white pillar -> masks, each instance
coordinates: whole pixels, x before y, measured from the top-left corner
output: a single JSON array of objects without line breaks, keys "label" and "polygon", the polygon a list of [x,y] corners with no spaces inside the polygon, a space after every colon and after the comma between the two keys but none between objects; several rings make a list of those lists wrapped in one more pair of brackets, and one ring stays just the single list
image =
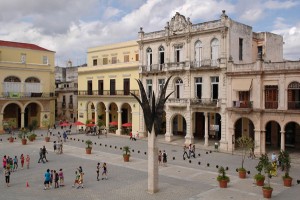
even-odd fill
[{"label": "white pillar", "polygon": [[207,147],[208,145],[208,137],[209,139],[208,132],[208,113],[206,112],[204,112],[205,120],[205,134],[204,139],[205,137],[205,142],[204,146]]},{"label": "white pillar", "polygon": [[173,140],[173,129],[171,120],[168,115],[168,113],[166,113],[166,128],[165,141],[170,142]]},{"label": "white pillar", "polygon": [[261,133],[261,154],[265,154],[266,152],[265,148],[266,149],[265,139],[266,137],[266,132],[264,129]]},{"label": "white pillar", "polygon": [[106,112],[106,129],[109,130],[109,110],[104,111]]},{"label": "white pillar", "polygon": [[158,180],[159,176],[158,175],[158,150],[155,133],[154,129],[154,125],[152,128],[151,134],[148,133],[148,192],[152,194],[158,192]]},{"label": "white pillar", "polygon": [[260,155],[261,153],[261,144],[262,146],[261,141],[261,131],[259,130],[253,130],[255,131],[254,140],[254,152],[256,155]]},{"label": "white pillar", "polygon": [[21,128],[23,128],[25,124],[25,121],[24,112],[21,112]]},{"label": "white pillar", "polygon": [[122,125],[121,123],[122,123],[121,119],[121,115],[122,111],[118,111],[118,130],[116,132],[117,135],[121,135],[122,129],[121,131]]},{"label": "white pillar", "polygon": [[283,150],[284,152],[285,148],[285,131],[280,131],[281,135],[281,150]]}]

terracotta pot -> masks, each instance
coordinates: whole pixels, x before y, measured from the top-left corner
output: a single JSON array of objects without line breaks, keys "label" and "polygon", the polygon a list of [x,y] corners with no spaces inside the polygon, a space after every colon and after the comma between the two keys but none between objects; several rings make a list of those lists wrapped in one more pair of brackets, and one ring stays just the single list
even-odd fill
[{"label": "terracotta pot", "polygon": [[292,180],[294,179],[290,178],[283,178],[284,186],[289,187],[291,187],[292,183]]},{"label": "terracotta pot", "polygon": [[128,155],[124,154],[123,156],[124,160],[124,162],[129,162],[129,159],[130,155],[126,154]]},{"label": "terracotta pot", "polygon": [[30,142],[34,141],[34,138],[29,138],[29,141],[32,141]]},{"label": "terracotta pot", "polygon": [[86,148],[86,154],[91,154],[92,148]]},{"label": "terracotta pot", "polygon": [[239,178],[244,179],[246,178],[246,171],[239,171]]},{"label": "terracotta pot", "polygon": [[263,189],[263,197],[266,198],[271,198],[273,189],[264,189],[263,187],[262,191]]},{"label": "terracotta pot", "polygon": [[227,185],[228,181],[226,180],[220,180],[219,183],[220,188],[227,188]]},{"label": "terracotta pot", "polygon": [[27,143],[27,139],[23,138],[22,141],[22,145],[26,145]]},{"label": "terracotta pot", "polygon": [[50,137],[45,137],[45,141],[48,142],[50,142]]},{"label": "terracotta pot", "polygon": [[12,137],[10,137],[9,140],[10,143],[14,142],[14,138]]},{"label": "terracotta pot", "polygon": [[265,179],[261,180],[256,180],[257,187],[258,186],[264,186],[264,181]]}]

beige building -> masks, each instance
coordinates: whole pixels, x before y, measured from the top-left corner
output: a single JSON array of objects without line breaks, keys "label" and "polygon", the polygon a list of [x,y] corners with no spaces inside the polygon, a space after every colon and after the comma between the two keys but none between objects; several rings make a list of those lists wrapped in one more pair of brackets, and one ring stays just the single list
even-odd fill
[{"label": "beige building", "polygon": [[[167,141],[173,140],[174,136],[184,137],[187,144],[196,142],[200,142],[207,146],[218,142],[221,151],[230,151],[234,149],[234,140],[241,135],[249,135],[255,139],[257,154],[265,151],[264,144],[273,143],[278,146],[278,133],[287,135],[285,130],[287,125],[296,128],[287,128],[295,137],[295,141],[299,141],[299,118],[299,113],[296,108],[299,103],[299,93],[295,88],[298,82],[294,83],[299,77],[294,71],[299,72],[299,62],[283,62],[283,40],[281,36],[269,33],[255,33],[250,26],[231,20],[224,10],[219,19],[211,21],[195,24],[178,13],[168,22],[163,30],[146,33],[140,28],[138,44],[140,48],[140,75],[149,97],[153,91],[157,94],[168,76],[172,76],[166,93],[174,92],[166,103],[165,112],[164,128],[160,134],[164,134]],[[278,97],[278,109],[266,109],[264,100],[270,96],[265,97],[265,91],[270,89],[269,85],[276,86],[283,92]],[[146,128],[141,116],[141,132],[145,132]],[[294,109],[288,107],[289,101],[293,101]],[[263,115],[267,119],[275,119],[268,124],[268,120],[263,121]],[[249,125],[245,119],[252,119],[253,124]],[[293,87],[293,91],[288,92],[289,87]],[[293,120],[293,125],[287,124]],[[253,105],[252,109],[247,108]],[[245,111],[244,106],[248,106]],[[279,143],[284,143],[283,139]]]},{"label": "beige building", "polygon": [[55,52],[46,49],[33,44],[5,41],[0,40],[0,79],[2,83],[0,91],[1,96],[0,101],[0,131],[10,128],[16,129],[29,126],[36,120],[39,127],[46,127],[53,124],[55,119],[54,114],[55,99],[54,66],[54,60]]},{"label": "beige building", "polygon": [[[126,42],[90,48],[88,49],[87,56],[87,67],[82,68],[78,68],[78,121],[83,122],[81,123],[93,122],[97,124],[100,119],[105,127],[110,129],[108,131],[118,134],[127,134],[131,131],[135,134],[137,134],[139,129],[140,107],[135,99],[129,94],[132,93],[139,94],[138,85],[135,79],[139,79],[138,66],[139,55],[138,52],[138,46],[135,40]],[[132,123],[132,128],[129,124]]]}]

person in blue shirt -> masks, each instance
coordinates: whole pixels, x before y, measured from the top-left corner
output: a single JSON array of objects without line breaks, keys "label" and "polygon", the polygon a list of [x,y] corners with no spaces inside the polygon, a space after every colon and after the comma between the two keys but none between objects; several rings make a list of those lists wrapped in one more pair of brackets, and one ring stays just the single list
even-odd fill
[{"label": "person in blue shirt", "polygon": [[65,131],[64,130],[63,137],[65,143],[66,141],[67,135]]},{"label": "person in blue shirt", "polygon": [[44,175],[45,178],[44,183],[44,187],[45,185],[44,190],[49,189],[49,185],[51,177],[50,171],[48,168],[46,172]]}]

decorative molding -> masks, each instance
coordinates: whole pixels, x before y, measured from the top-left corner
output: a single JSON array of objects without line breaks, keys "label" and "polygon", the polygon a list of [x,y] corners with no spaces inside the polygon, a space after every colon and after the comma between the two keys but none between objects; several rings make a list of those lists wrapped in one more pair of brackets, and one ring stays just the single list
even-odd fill
[{"label": "decorative molding", "polygon": [[105,78],[105,76],[97,76],[98,79]]},{"label": "decorative molding", "polygon": [[92,77],[86,77],[87,80],[92,80],[94,78]]},{"label": "decorative molding", "polygon": [[122,77],[131,77],[131,74],[123,74]]},{"label": "decorative molding", "polygon": [[112,78],[116,78],[118,76],[116,75],[110,75],[107,77]]}]

